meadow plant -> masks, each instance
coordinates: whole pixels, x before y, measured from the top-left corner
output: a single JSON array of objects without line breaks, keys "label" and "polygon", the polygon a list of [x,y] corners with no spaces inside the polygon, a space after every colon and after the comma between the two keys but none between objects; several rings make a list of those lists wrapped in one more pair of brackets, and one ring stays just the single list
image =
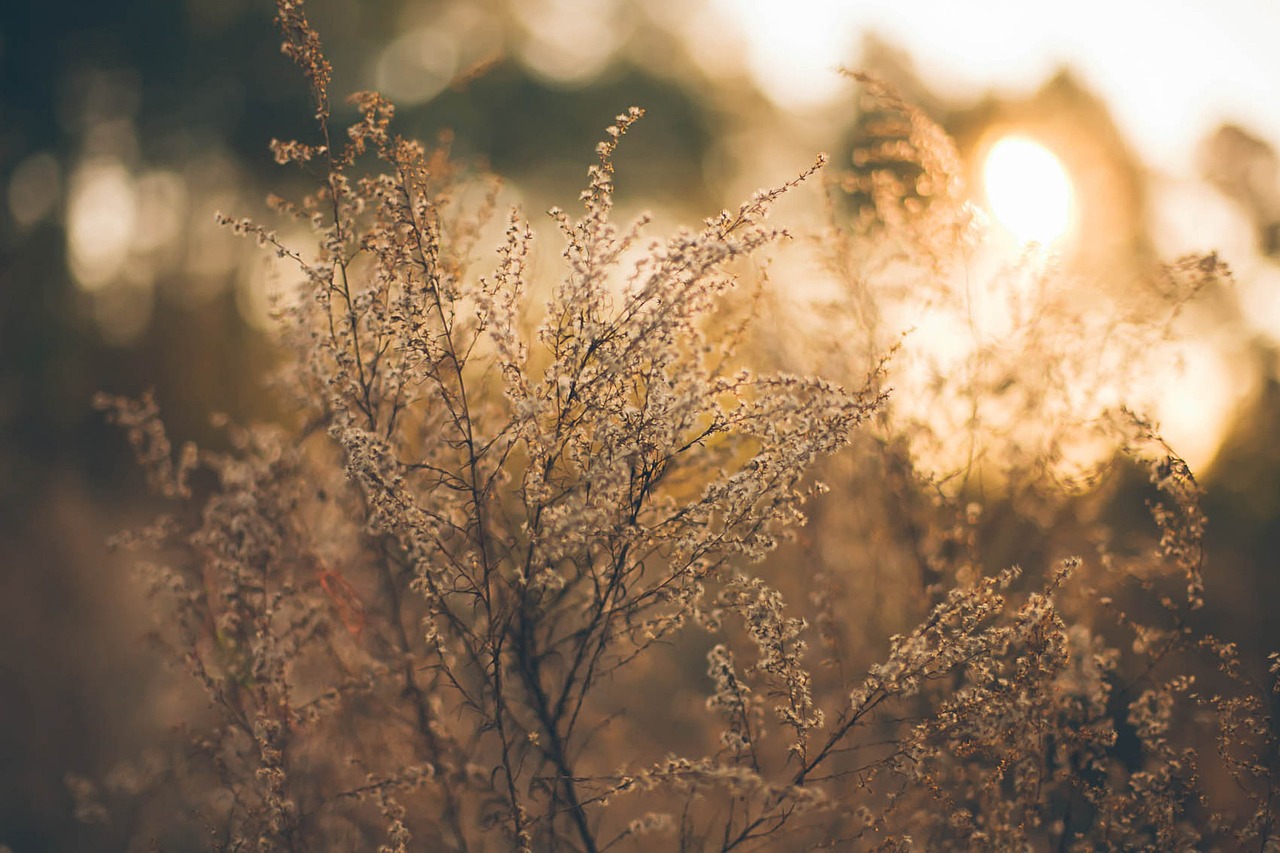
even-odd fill
[{"label": "meadow plant", "polygon": [[[816,178],[822,159],[777,188],[660,240],[645,237],[646,220],[614,222],[614,151],[643,112],[630,108],[605,130],[577,214],[549,211],[564,247],[558,279],[533,276],[534,230],[518,209],[490,247],[500,184],[451,160],[447,138],[429,147],[392,133],[393,106],[373,92],[353,96],[360,116],[341,139],[331,138],[330,68],[299,0],[277,0],[283,47],[309,81],[319,136],[312,142],[273,142],[275,158],[316,176],[314,192],[274,208],[313,229],[315,246],[300,250],[256,222],[222,216],[222,223],[298,266],[304,283],[277,305],[284,364],[275,380],[294,415],[280,426],[225,427],[229,450],[172,449],[154,400],[100,399],[173,512],[120,540],[153,555],[143,569],[163,616],[159,634],[208,699],[173,748],[101,781],[69,778],[85,819],[104,820],[128,801],[140,842],[231,850],[913,850],[1277,849],[1270,693],[1231,646],[1196,627],[1206,585],[1200,488],[1189,468],[1140,415],[1081,407],[1068,373],[1058,396],[1025,378],[1039,364],[1065,370],[1074,313],[1059,313],[1053,346],[1027,332],[1015,354],[978,347],[948,393],[969,398],[968,440],[985,422],[975,414],[993,393],[1028,418],[1059,404],[1114,440],[1117,454],[1151,470],[1153,533],[1114,543],[1084,488],[1062,489],[1060,435],[1007,433],[985,462],[970,452],[963,470],[994,472],[1006,497],[982,506],[970,481],[931,466],[929,429],[886,389],[900,341],[886,308],[905,281],[941,282],[976,234],[949,140],[927,117],[869,79],[880,122],[852,174],[825,180],[832,221],[821,252],[845,286],[820,357],[753,329],[737,286],[753,276],[751,261],[789,236],[767,218],[777,198]],[[990,519],[1017,518],[1034,491],[1039,526],[1033,571],[990,562]],[[1094,553],[1058,554],[1070,527]],[[1203,276],[1226,275],[1215,258],[1183,265]],[[1227,792],[1205,784],[1205,767],[1236,782]],[[1131,322],[1161,331],[1161,318]]]}]

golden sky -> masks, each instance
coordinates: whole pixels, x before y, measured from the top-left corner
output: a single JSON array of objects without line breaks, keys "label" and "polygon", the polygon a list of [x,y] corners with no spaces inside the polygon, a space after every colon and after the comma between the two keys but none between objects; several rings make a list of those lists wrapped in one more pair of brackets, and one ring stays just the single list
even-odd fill
[{"label": "golden sky", "polygon": [[839,95],[842,83],[830,70],[849,62],[864,33],[872,31],[910,52],[925,83],[944,97],[974,97],[989,89],[1012,92],[1032,90],[1062,67],[1068,65],[1107,102],[1131,143],[1153,166],[1176,173],[1185,169],[1201,135],[1226,120],[1242,124],[1273,142],[1280,142],[1280,103],[1275,96],[1280,79],[1280,53],[1274,46],[1280,31],[1280,4],[1263,0],[1074,0],[1068,4],[1018,0],[857,0],[712,0],[718,12],[741,28],[752,73],[776,101],[802,107],[821,104]]}]

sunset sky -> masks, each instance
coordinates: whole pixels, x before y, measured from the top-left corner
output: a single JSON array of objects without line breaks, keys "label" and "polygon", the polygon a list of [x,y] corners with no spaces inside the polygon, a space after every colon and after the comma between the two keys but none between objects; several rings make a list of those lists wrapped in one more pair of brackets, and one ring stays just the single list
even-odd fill
[{"label": "sunset sky", "polygon": [[[1280,140],[1280,56],[1273,44],[1280,27],[1280,4],[1251,0],[1174,0],[1156,5],[1128,0],[1088,0],[1057,4],[996,0],[956,3],[937,0],[843,2],[839,0],[712,0],[719,17],[734,22],[726,39],[742,38],[749,73],[775,102],[800,114],[820,112],[848,100],[853,86],[834,71],[857,61],[860,46],[868,33],[907,52],[922,83],[943,99],[962,105],[992,92],[1013,97],[1028,95],[1066,68],[1102,99],[1148,177],[1148,219],[1156,249],[1167,257],[1217,248],[1237,272],[1237,300],[1250,332],[1280,342],[1280,269],[1260,253],[1248,215],[1200,178],[1199,147],[1223,123],[1232,123],[1276,147]],[[1194,396],[1155,391],[1165,428],[1198,464],[1206,464],[1256,379],[1243,351],[1233,348],[1242,341],[1238,327],[1225,334],[1209,330],[1186,346],[1169,376],[1156,380],[1196,388]],[[1044,231],[1043,223],[1065,221],[1068,202],[1062,194],[1037,190],[1022,201],[1023,223],[1009,223],[1012,230],[1030,235]],[[1006,162],[1002,171],[1005,186],[1054,186],[1053,163],[1037,175],[1035,155],[1022,158],[1024,173]],[[1050,199],[1037,210],[1033,199]]]},{"label": "sunset sky", "polygon": [[1280,105],[1275,97],[1280,75],[1280,56],[1273,44],[1280,27],[1280,5],[1259,0],[1177,0],[1156,4],[1126,0],[1080,0],[1070,3],[1028,3],[1017,0],[976,0],[962,4],[937,0],[843,2],[839,0],[713,0],[721,15],[739,23],[748,41],[750,66],[755,77],[778,102],[799,106],[816,106],[836,96],[842,83],[830,70],[849,61],[864,33],[873,32],[910,51],[923,80],[943,97],[975,97],[987,90],[1030,91],[1067,64],[1106,100],[1124,132],[1152,166],[1176,172],[1186,169],[1200,136],[1224,120],[1240,123],[1272,141],[1280,141]]}]

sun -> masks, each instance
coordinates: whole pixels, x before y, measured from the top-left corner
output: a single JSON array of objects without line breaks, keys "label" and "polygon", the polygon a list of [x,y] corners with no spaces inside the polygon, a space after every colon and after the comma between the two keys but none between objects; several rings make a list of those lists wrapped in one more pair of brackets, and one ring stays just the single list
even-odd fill
[{"label": "sun", "polygon": [[983,182],[990,211],[997,221],[1019,242],[1050,245],[1064,238],[1071,228],[1074,215],[1074,192],[1071,180],[1061,161],[1043,145],[1026,136],[1010,135],[998,139],[987,152],[983,168]]}]

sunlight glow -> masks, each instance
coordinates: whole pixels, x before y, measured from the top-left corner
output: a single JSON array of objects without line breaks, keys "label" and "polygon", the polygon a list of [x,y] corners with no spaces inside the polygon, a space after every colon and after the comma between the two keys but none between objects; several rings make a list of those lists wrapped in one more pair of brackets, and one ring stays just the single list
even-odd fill
[{"label": "sunlight glow", "polygon": [[1007,136],[998,140],[987,153],[983,169],[983,182],[991,213],[1019,242],[1035,242],[1047,245],[1065,236],[1072,223],[1074,194],[1070,178],[1059,159],[1042,145],[1026,137]]}]

